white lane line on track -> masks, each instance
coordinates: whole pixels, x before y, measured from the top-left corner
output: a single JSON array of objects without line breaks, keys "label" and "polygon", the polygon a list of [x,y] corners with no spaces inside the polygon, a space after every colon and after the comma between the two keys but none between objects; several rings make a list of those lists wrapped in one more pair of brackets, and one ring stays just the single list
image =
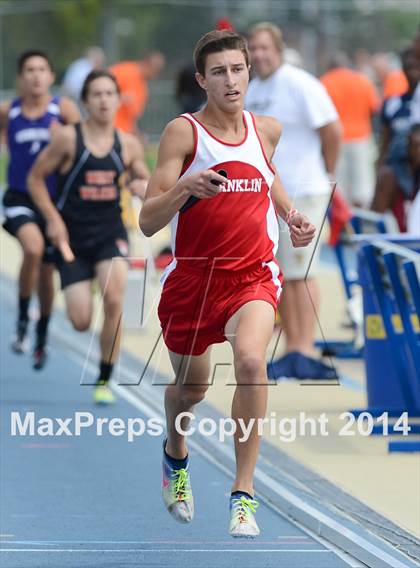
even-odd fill
[{"label": "white lane line on track", "polygon": [[8,553],[12,552],[17,553],[27,552],[52,553],[135,553],[193,553],[227,553],[225,552],[234,553],[274,553],[278,554],[285,553],[327,553],[332,554],[332,551],[324,549],[301,550],[297,549],[285,549],[281,550],[277,549],[223,549],[181,549],[177,548],[167,549],[143,549],[141,548],[123,549],[55,549],[24,549],[0,549],[0,553]]},{"label": "white lane line on track", "polygon": [[[196,540],[176,539],[178,540],[162,541],[157,540],[149,541],[121,541],[107,540],[99,541],[91,540],[87,541],[79,540],[6,540],[1,544],[28,546],[26,545],[39,546],[70,545],[76,544],[81,545],[98,545],[98,544],[113,545],[173,545],[181,543],[185,545],[207,545],[212,544],[219,545],[232,545],[234,539],[228,540]],[[251,546],[257,542],[266,546],[271,545],[290,545],[297,544],[305,546],[314,544],[311,542],[302,542],[302,538],[310,540],[309,537],[298,537],[278,537],[274,540],[265,540],[260,538],[256,541],[252,539],[244,539],[245,543]]]}]

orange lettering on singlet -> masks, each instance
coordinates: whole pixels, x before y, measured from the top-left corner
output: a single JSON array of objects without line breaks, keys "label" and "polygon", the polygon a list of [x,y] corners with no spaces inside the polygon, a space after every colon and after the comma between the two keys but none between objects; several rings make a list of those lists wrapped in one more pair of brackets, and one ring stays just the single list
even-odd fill
[{"label": "orange lettering on singlet", "polygon": [[86,171],[85,174],[86,183],[90,185],[90,184],[95,185],[105,185],[112,184],[117,174],[117,172],[110,170],[93,170],[89,171]]},{"label": "orange lettering on singlet", "polygon": [[85,200],[94,201],[108,201],[117,199],[117,189],[115,185],[110,185],[106,186],[80,186],[79,192],[81,199]]}]

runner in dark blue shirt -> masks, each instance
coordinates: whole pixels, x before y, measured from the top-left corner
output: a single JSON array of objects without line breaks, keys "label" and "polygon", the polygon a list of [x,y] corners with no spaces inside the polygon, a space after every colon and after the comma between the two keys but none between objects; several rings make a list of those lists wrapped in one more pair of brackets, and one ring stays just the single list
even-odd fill
[{"label": "runner in dark blue shirt", "polygon": [[[19,308],[16,334],[12,342],[12,349],[17,353],[23,353],[27,348],[28,311],[30,299],[34,289],[38,287],[40,314],[36,330],[36,337],[33,354],[33,365],[36,370],[42,368],[46,359],[46,349],[47,329],[54,296],[53,279],[53,268],[45,244],[44,222],[28,193],[27,186],[27,176],[38,154],[49,142],[51,129],[60,127],[60,123],[70,123],[79,121],[79,113],[75,104],[68,99],[51,96],[50,88],[54,81],[54,75],[48,55],[41,51],[35,50],[22,53],[18,61],[18,77],[20,96],[0,106],[0,130],[6,130],[9,155],[7,181],[8,187],[3,197],[4,214],[5,218],[4,228],[19,241],[23,254],[23,258],[19,278]],[[49,193],[53,196],[55,189],[55,179],[52,175],[47,181]]]},{"label": "runner in dark blue shirt", "polygon": [[402,52],[401,57],[402,68],[409,84],[409,88],[407,92],[399,96],[394,96],[385,100],[381,112],[381,117],[380,154],[378,162],[379,167],[385,164],[398,160],[400,156],[406,156],[408,135],[411,124],[411,104],[414,92],[420,80],[420,61],[414,49],[408,48]]}]

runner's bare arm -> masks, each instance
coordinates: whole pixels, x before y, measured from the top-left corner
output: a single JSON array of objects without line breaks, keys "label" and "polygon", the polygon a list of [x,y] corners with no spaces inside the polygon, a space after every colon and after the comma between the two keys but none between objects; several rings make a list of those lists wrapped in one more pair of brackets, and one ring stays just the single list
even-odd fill
[{"label": "runner's bare arm", "polygon": [[46,184],[46,179],[49,175],[58,170],[68,155],[71,139],[68,126],[52,131],[50,143],[41,151],[28,175],[28,186],[31,196],[43,215],[47,219],[58,216],[58,212],[51,199]]},{"label": "runner's bare arm", "polygon": [[[283,185],[277,172],[276,172],[274,180],[271,189],[271,193],[276,209],[278,215],[285,221],[289,212],[292,208],[292,203]],[[275,170],[274,166],[275,165],[271,164],[274,170]]]},{"label": "runner's bare arm", "polygon": [[188,157],[194,153],[194,137],[191,125],[184,118],[177,118],[169,123],[165,129],[159,146],[157,166],[150,179],[148,186],[144,203],[140,213],[139,223],[141,229],[146,236],[151,236],[166,226],[177,212],[192,194],[200,199],[212,198],[220,192],[219,187],[211,182],[224,183],[225,178],[210,169],[196,173],[179,180],[183,165]]},{"label": "runner's bare arm", "polygon": [[79,110],[77,106],[71,99],[64,97],[60,98],[60,109],[61,115],[65,124],[75,124],[80,122],[81,118]]},{"label": "runner's bare arm", "polygon": [[0,103],[0,141],[3,142],[2,138],[7,128],[8,119],[8,115],[10,107],[10,102],[7,101],[5,102]]},{"label": "runner's bare arm", "polygon": [[340,123],[338,120],[329,123],[319,128],[318,131],[321,142],[321,150],[324,161],[325,168],[329,175],[333,180],[335,177],[336,166],[338,160],[342,136],[342,128]]},{"label": "runner's bare arm", "polygon": [[130,134],[122,133],[127,150],[127,157],[126,161],[130,178],[128,185],[128,188],[132,194],[143,200],[146,192],[147,184],[150,178],[150,171],[145,161],[144,150],[143,146],[137,137]]},{"label": "runner's bare arm", "polygon": [[379,148],[379,155],[376,163],[377,173],[380,168],[384,165],[386,158],[391,139],[391,131],[388,125],[383,123],[380,129],[379,141],[380,139]]},{"label": "runner's bare arm", "polygon": [[46,177],[59,169],[69,157],[73,150],[75,133],[73,128],[68,125],[58,129],[54,129],[51,134],[51,141],[38,156],[28,176],[28,186],[30,194],[34,202],[41,212],[47,222],[47,233],[53,244],[59,248],[63,254],[65,260],[71,261],[72,254],[68,252],[68,234],[64,223],[58,211],[51,200],[46,184]]}]

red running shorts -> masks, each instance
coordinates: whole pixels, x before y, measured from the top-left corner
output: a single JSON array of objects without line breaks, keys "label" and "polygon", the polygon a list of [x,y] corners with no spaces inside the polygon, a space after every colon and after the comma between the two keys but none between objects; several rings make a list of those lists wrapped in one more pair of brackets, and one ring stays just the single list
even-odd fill
[{"label": "red running shorts", "polygon": [[261,300],[268,302],[276,310],[280,295],[282,276],[275,261],[263,265],[260,263],[244,270],[231,272],[226,270],[216,269],[205,270],[186,265],[188,261],[178,261],[176,266],[169,274],[164,282],[158,312],[165,343],[170,351],[185,355],[201,355],[211,344],[224,342],[226,338],[224,334],[226,323],[239,308],[250,301]]}]

